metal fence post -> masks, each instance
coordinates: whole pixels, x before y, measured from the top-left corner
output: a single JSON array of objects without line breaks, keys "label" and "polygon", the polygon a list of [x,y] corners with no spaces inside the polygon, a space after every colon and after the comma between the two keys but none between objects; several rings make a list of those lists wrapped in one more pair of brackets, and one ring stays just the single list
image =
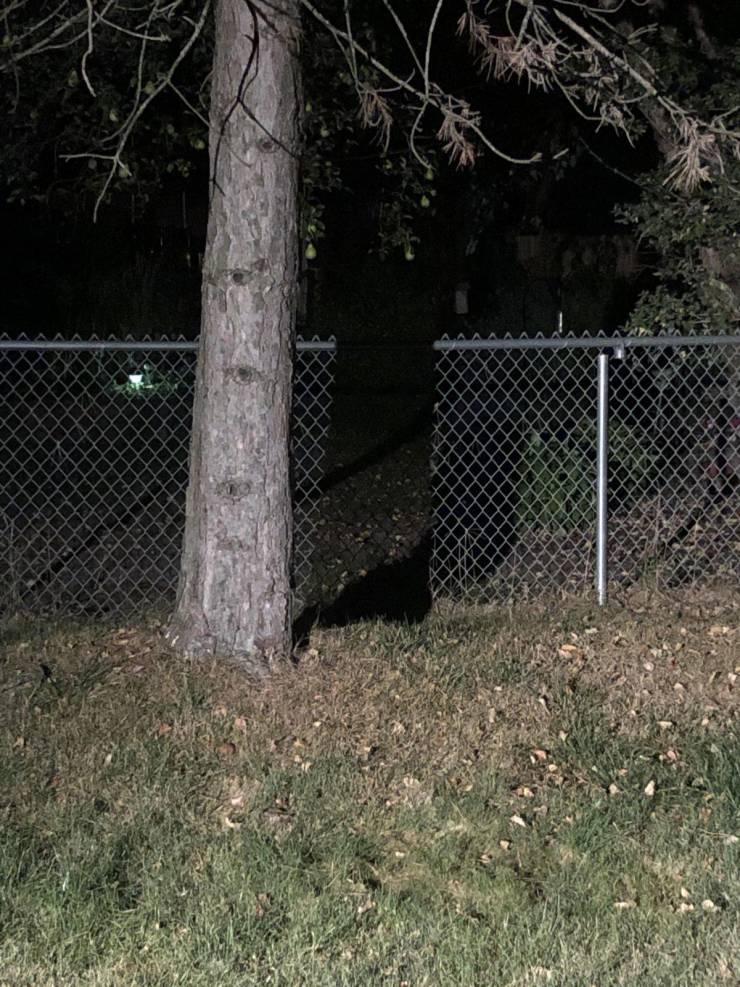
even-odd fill
[{"label": "metal fence post", "polygon": [[600,352],[597,359],[598,363],[597,380],[598,389],[597,404],[597,470],[596,493],[596,551],[595,584],[599,606],[604,606],[607,601],[608,561],[608,464],[609,452],[608,429],[609,379],[610,357],[609,352]]}]

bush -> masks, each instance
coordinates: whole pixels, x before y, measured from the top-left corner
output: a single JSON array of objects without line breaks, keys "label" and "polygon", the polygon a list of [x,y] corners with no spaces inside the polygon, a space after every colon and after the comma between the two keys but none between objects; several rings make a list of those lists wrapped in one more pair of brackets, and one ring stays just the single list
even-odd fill
[{"label": "bush", "polygon": [[[593,524],[595,508],[596,454],[596,428],[593,422],[581,422],[565,433],[544,434],[540,432],[531,432],[525,442],[516,499],[519,529],[543,528],[553,532],[574,531]],[[645,429],[620,422],[610,424],[609,468],[611,476],[618,479],[618,484],[610,483],[612,496],[621,502],[632,501],[649,490],[657,476],[657,460],[651,439]]]}]

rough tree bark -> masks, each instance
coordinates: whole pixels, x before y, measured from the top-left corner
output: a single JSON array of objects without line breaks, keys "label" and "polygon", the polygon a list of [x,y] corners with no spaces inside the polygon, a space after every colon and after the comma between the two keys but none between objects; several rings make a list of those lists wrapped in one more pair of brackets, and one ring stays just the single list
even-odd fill
[{"label": "rough tree bark", "polygon": [[297,277],[298,239],[297,223],[299,126],[298,0],[282,0],[278,5],[260,0],[217,0],[215,7],[215,47],[210,110],[211,201],[202,280],[202,317],[185,530],[177,603],[168,634],[171,644],[187,656],[224,658],[242,665],[249,673],[265,673],[273,660],[287,654],[291,645],[291,564],[292,524],[289,473],[289,420]]}]

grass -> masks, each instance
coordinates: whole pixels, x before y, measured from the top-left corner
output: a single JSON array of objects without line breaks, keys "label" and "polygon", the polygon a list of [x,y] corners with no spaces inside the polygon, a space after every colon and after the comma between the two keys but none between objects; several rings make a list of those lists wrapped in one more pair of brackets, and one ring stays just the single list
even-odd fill
[{"label": "grass", "polygon": [[135,626],[5,624],[0,641],[0,985],[193,985],[333,985],[670,985],[735,984],[738,979],[738,803],[740,763],[735,725],[740,605],[728,592],[676,594],[658,599],[634,595],[610,615],[579,606],[514,612],[450,609],[412,628],[378,623],[315,633],[299,667],[282,669],[266,686],[255,687],[227,668],[189,665],[166,652],[155,619]]}]

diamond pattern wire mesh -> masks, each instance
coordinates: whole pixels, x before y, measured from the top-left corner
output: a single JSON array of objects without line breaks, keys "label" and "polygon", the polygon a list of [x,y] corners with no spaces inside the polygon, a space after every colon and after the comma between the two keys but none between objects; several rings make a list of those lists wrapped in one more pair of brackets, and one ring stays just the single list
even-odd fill
[{"label": "diamond pattern wire mesh", "polygon": [[[581,591],[591,586],[594,572],[596,445],[596,356],[605,343],[563,339],[559,348],[531,348],[531,341],[505,349],[441,349],[437,364],[438,385],[433,464],[434,527],[431,577],[434,596],[476,599],[526,598],[548,590]],[[611,360],[609,576],[623,584],[649,577],[665,582],[740,576],[739,492],[740,470],[740,388],[740,346],[651,346],[628,349],[625,361]]]},{"label": "diamond pattern wire mesh", "polygon": [[314,601],[317,564],[316,555],[316,534],[321,512],[320,497],[325,464],[327,438],[331,421],[332,392],[335,349],[314,349],[299,345],[296,354],[294,374],[293,413],[294,549],[294,609],[297,614],[309,603]]},{"label": "diamond pattern wire mesh", "polygon": [[740,578],[740,338],[735,346],[646,347],[628,351],[624,361],[612,361],[610,452],[611,467],[610,488],[611,511],[610,566],[613,580],[628,584],[646,576],[660,585],[669,586],[718,579],[728,581]]},{"label": "diamond pattern wire mesh", "polygon": [[[197,343],[181,341],[99,341],[75,344],[77,349],[42,349],[26,343],[17,348],[0,338],[0,611],[113,613],[172,602],[177,584],[186,488]],[[296,596],[310,560],[314,514],[297,505],[318,486],[329,411],[328,396],[332,352],[299,341],[296,363],[295,483],[296,493]]]}]

